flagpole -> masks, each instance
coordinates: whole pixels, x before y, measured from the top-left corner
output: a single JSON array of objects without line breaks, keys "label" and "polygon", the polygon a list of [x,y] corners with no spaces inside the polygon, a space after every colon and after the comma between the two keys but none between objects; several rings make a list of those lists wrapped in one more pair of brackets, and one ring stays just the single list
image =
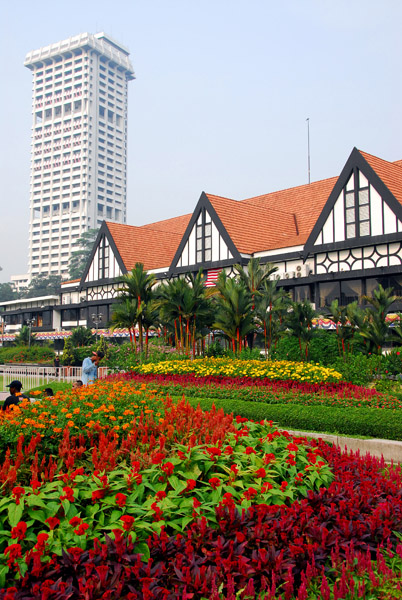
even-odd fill
[{"label": "flagpole", "polygon": [[310,142],[309,123],[309,118],[306,119],[307,123],[307,128],[308,146],[308,182],[310,185]]}]

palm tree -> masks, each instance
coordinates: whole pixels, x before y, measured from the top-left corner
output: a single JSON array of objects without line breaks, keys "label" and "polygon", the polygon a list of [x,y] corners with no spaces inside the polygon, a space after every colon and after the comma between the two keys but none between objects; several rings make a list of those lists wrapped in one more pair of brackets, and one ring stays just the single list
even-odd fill
[{"label": "palm tree", "polygon": [[244,338],[256,327],[253,321],[252,308],[252,300],[248,290],[243,281],[227,277],[226,273],[222,271],[219,276],[215,287],[212,292],[216,298],[216,314],[213,327],[222,330],[227,337],[231,342],[233,351],[237,353],[241,351]]},{"label": "palm tree", "polygon": [[136,303],[136,324],[138,325],[139,333],[139,340],[140,350],[143,351],[143,315],[146,305],[152,298],[152,288],[155,284],[156,280],[155,274],[148,274],[144,269],[144,264],[137,262],[132,270],[119,278],[119,282],[123,284],[123,287],[119,288],[120,293],[120,298],[123,300],[129,300]]},{"label": "palm tree", "polygon": [[291,308],[289,312],[287,312],[285,325],[289,334],[298,338],[301,358],[301,360],[307,360],[308,356],[308,350],[310,342],[314,334],[313,323],[312,321],[316,314],[310,302],[306,299],[302,302],[291,302]]},{"label": "palm tree", "polygon": [[[263,294],[263,285],[269,281],[270,276],[278,270],[278,267],[268,263],[261,265],[259,258],[251,258],[245,268],[237,263],[234,267],[238,274],[238,278],[242,281],[251,296],[252,302],[252,311],[255,312],[257,300]],[[247,337],[249,346],[252,347],[254,338],[254,330]]]},{"label": "palm tree", "polygon": [[113,331],[117,328],[128,328],[130,340],[131,347],[133,352],[136,351],[135,338],[135,328],[138,321],[137,302],[128,298],[124,298],[114,305],[111,317],[112,324],[110,329]]},{"label": "palm tree", "polygon": [[157,294],[156,307],[160,309],[160,319],[166,325],[170,324],[173,328],[176,348],[181,352],[190,353],[190,347],[194,356],[197,336],[205,326],[212,324],[212,313],[202,275],[202,269],[195,275],[189,274],[184,278],[175,279],[158,287]]},{"label": "palm tree", "polygon": [[258,298],[255,309],[256,321],[259,327],[263,328],[265,355],[266,359],[270,355],[273,344],[276,344],[283,330],[282,324],[284,316],[289,306],[290,298],[289,294],[282,288],[278,288],[278,280],[264,280],[263,287],[260,298]]},{"label": "palm tree", "polygon": [[94,340],[94,335],[92,334],[92,330],[86,327],[80,326],[72,330],[71,340],[73,347],[81,347],[90,345]]},{"label": "palm tree", "polygon": [[373,297],[363,296],[363,299],[367,301],[370,305],[367,309],[368,318],[365,329],[361,331],[361,335],[369,342],[371,351],[381,355],[382,348],[386,341],[391,339],[388,323],[386,321],[386,317],[392,304],[402,298],[394,294],[392,287],[384,289],[380,283],[377,289],[373,290]]}]

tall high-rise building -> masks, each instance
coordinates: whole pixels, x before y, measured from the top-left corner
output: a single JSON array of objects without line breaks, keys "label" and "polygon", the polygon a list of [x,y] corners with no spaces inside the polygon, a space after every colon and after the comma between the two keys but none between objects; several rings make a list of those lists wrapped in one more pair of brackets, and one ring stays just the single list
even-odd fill
[{"label": "tall high-rise building", "polygon": [[126,223],[127,93],[127,84],[134,76],[128,50],[104,33],[95,34],[83,33],[66,40],[29,52],[24,63],[33,73],[33,117],[31,163],[29,252],[28,270],[30,278],[42,274],[67,276],[70,253],[75,250],[77,239],[88,229],[99,227],[103,220]]}]

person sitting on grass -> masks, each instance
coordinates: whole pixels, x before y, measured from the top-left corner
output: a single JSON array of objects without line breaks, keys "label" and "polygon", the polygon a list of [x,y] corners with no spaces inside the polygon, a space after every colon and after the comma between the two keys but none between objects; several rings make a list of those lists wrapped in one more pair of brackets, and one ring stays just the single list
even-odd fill
[{"label": "person sitting on grass", "polygon": [[4,411],[8,409],[12,405],[17,405],[22,398],[26,398],[28,397],[21,393],[22,383],[18,380],[14,380],[9,384],[5,387],[9,387],[10,392],[10,396],[7,397],[3,404],[2,409]]},{"label": "person sitting on grass", "polygon": [[72,388],[73,390],[78,389],[83,386],[83,384],[82,380],[77,380],[73,383]]},{"label": "person sitting on grass", "polygon": [[91,357],[85,358],[82,365],[82,381],[84,385],[92,384],[97,378],[98,366],[100,361],[104,356],[104,352],[100,351],[93,352]]}]

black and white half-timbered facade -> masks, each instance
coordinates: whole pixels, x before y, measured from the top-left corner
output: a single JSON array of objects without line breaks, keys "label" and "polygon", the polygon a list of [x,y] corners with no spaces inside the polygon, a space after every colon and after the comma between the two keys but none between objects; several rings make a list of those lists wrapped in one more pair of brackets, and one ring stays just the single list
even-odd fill
[{"label": "black and white half-timbered facade", "polygon": [[251,257],[258,257],[261,263],[273,263],[279,268],[275,276],[295,300],[309,299],[318,309],[337,299],[342,304],[361,299],[362,295],[370,295],[379,283],[402,294],[402,160],[389,162],[354,148],[339,176],[239,201],[202,192],[193,213],[138,227],[107,222],[103,222],[81,281],[63,282],[58,300],[44,300],[47,314],[51,301],[53,316],[41,320],[38,303],[30,310],[27,300],[20,309],[17,301],[0,304],[7,334],[11,334],[29,318],[37,318],[32,331],[57,333],[81,325],[93,326],[93,315],[101,316],[102,327],[108,324],[117,296],[117,278],[132,269],[136,262],[142,262],[146,270],[154,273],[160,281],[204,269],[206,285],[212,285],[221,269],[233,275],[233,265],[239,263],[246,266]]}]

